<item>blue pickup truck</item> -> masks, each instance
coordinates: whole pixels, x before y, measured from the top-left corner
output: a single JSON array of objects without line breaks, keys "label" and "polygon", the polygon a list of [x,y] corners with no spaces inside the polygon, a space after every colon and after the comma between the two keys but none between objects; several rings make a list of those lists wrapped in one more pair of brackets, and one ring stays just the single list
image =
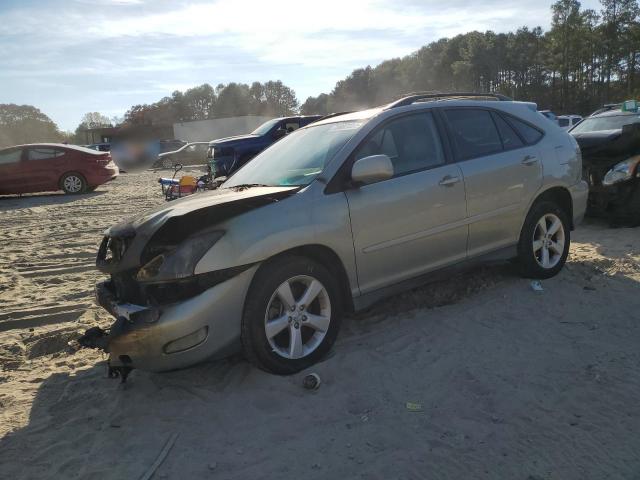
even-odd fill
[{"label": "blue pickup truck", "polygon": [[322,118],[322,116],[292,116],[272,119],[266,122],[249,134],[218,139],[210,142],[207,155],[213,177],[229,176],[256,155],[269,146],[292,131],[305,126]]}]

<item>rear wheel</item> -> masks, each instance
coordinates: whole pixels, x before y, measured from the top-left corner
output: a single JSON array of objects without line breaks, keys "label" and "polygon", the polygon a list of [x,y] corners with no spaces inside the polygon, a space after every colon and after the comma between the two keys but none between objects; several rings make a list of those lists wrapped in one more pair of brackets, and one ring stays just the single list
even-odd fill
[{"label": "rear wheel", "polygon": [[245,356],[258,367],[276,374],[291,374],[306,368],[320,360],[330,349],[336,339],[340,324],[341,313],[339,292],[331,275],[322,265],[302,257],[284,257],[262,267],[257,273],[247,297],[242,322],[242,342]]},{"label": "rear wheel", "polygon": [[76,194],[83,193],[86,189],[86,182],[82,175],[75,173],[66,173],[62,178],[60,183],[61,187],[66,194]]},{"label": "rear wheel", "polygon": [[553,277],[561,270],[565,263],[568,255],[570,244],[570,228],[567,214],[553,202],[543,201],[533,205],[527,217],[523,226],[518,246],[518,258],[523,276],[530,278],[537,278],[541,279]]}]

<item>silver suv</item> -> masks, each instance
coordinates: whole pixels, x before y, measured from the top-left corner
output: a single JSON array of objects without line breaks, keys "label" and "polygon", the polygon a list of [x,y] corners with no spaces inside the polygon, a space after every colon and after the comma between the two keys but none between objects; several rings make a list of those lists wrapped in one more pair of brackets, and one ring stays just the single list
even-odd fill
[{"label": "silver suv", "polygon": [[567,259],[571,231],[584,215],[588,189],[581,177],[581,155],[574,139],[535,111],[535,104],[515,102],[499,95],[412,95],[383,107],[331,117],[294,132],[258,155],[215,191],[192,196],[108,229],[100,249],[96,265],[112,279],[97,286],[97,301],[118,319],[107,333],[93,328],[81,342],[108,350],[112,371],[126,375],[131,368],[159,371],[182,367],[241,348],[248,359],[259,367],[278,374],[293,373],[311,365],[328,352],[337,337],[342,313],[364,308],[383,297],[418,284],[435,271],[476,259],[516,258],[526,277],[547,278],[557,274]]}]

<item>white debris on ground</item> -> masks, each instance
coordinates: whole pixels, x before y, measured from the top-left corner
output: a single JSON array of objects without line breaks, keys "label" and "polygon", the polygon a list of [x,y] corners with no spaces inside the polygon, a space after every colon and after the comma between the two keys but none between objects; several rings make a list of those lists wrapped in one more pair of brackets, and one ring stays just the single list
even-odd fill
[{"label": "white debris on ground", "polygon": [[[338,478],[467,478],[574,479],[633,478],[640,470],[640,260],[640,229],[611,229],[593,221],[576,230],[568,265],[559,276],[542,282],[543,293],[532,291],[530,280],[520,279],[509,265],[479,268],[407,293],[346,319],[332,355],[309,371],[285,378],[259,372],[239,357],[161,375],[134,371],[125,385],[106,378],[105,356],[95,351],[76,351],[68,345],[85,326],[110,323],[107,315],[92,305],[92,288],[99,275],[91,266],[103,230],[122,218],[163,202],[154,173],[127,174],[85,196],[41,195],[0,200],[0,227],[5,235],[0,260],[0,478],[139,478],[156,467],[154,478]],[[319,390],[305,390],[302,379],[313,371],[323,380]],[[27,328],[8,330],[2,323],[23,319]]]}]

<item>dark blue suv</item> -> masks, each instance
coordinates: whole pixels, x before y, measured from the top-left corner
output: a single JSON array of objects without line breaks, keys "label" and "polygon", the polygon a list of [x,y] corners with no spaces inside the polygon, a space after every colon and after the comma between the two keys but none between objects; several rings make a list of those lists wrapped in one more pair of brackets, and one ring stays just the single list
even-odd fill
[{"label": "dark blue suv", "polygon": [[210,142],[207,154],[213,177],[228,176],[260,152],[289,133],[318,120],[323,116],[295,116],[289,117],[276,118],[266,122],[249,134],[219,139]]}]

